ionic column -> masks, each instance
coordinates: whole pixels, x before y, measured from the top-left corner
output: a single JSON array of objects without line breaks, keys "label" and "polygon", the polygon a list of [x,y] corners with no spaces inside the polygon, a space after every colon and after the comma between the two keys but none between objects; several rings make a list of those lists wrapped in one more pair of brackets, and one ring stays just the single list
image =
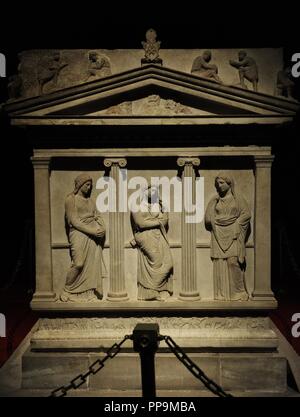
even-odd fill
[{"label": "ionic column", "polygon": [[[182,180],[183,187],[182,188],[183,195],[182,196],[182,215],[181,219],[182,241],[182,273],[181,290],[179,296],[180,300],[191,301],[195,301],[201,299],[197,288],[196,263],[196,223],[186,223],[186,216],[192,214],[187,212],[186,213],[185,200],[189,199],[189,201],[195,201],[195,184],[196,178],[194,169],[200,165],[200,158],[195,158],[181,157],[177,159],[177,165],[183,167]],[[187,178],[191,178],[191,184],[185,184],[184,179]]]},{"label": "ionic column", "polygon": [[255,168],[255,204],[254,223],[255,259],[254,282],[254,287],[252,295],[254,299],[267,300],[274,299],[274,295],[271,289],[271,168],[274,156],[271,155],[267,156],[254,156]]},{"label": "ionic column", "polygon": [[36,270],[36,287],[33,299],[33,303],[36,301],[52,301],[56,299],[56,296],[53,290],[52,263],[51,236],[51,223],[50,200],[50,183],[49,168],[51,158],[47,157],[33,157],[31,158],[34,169],[34,182],[35,204],[35,248]]},{"label": "ionic column", "polygon": [[126,166],[127,162],[125,158],[106,158],[104,161],[104,166],[110,168],[110,176],[114,181],[116,185],[116,212],[110,211],[109,216],[109,233],[110,255],[110,279],[109,290],[107,298],[110,301],[123,301],[128,299],[128,297],[125,286],[124,243],[124,213],[119,211],[119,174],[120,168],[124,168]]}]

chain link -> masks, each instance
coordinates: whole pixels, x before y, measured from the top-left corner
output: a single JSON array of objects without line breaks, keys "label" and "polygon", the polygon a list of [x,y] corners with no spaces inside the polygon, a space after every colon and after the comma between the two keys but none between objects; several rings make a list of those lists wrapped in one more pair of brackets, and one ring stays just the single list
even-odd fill
[{"label": "chain link", "polygon": [[159,336],[159,340],[164,340],[171,350],[175,355],[193,375],[203,383],[205,387],[209,390],[214,394],[220,397],[232,397],[232,395],[227,393],[217,384],[213,380],[209,379],[206,375],[187,355],[175,342],[170,336]]},{"label": "chain link", "polygon": [[107,350],[104,359],[98,359],[93,363],[89,367],[87,372],[83,374],[79,374],[77,377],[70,381],[70,385],[62,386],[52,391],[50,397],[62,397],[66,396],[69,390],[73,389],[77,389],[84,384],[89,376],[97,374],[104,366],[104,364],[107,359],[111,359],[115,357],[119,353],[124,342],[129,339],[132,339],[132,335],[126,335],[120,343],[116,343]]}]

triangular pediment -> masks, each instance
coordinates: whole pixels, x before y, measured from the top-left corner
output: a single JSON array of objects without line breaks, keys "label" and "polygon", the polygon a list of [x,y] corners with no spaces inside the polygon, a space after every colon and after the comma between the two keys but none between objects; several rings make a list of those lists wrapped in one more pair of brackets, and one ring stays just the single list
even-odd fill
[{"label": "triangular pediment", "polygon": [[280,122],[291,119],[299,108],[299,104],[285,99],[218,83],[167,68],[153,65],[144,67],[107,77],[103,79],[68,88],[45,95],[33,98],[21,100],[6,104],[5,108],[13,120],[20,124],[26,124],[30,123],[39,124],[48,120],[50,124],[59,124],[66,120],[76,120],[76,124],[89,119],[101,123],[115,124],[122,123],[140,123],[145,117],[148,123],[157,123],[159,118],[167,120],[167,123],[217,123],[254,122],[271,123],[276,120]]}]

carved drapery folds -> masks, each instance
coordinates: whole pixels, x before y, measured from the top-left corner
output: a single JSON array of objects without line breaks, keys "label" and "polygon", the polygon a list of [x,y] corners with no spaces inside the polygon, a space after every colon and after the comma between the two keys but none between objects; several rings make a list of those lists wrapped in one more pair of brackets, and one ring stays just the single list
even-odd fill
[{"label": "carved drapery folds", "polygon": [[218,83],[222,83],[222,82],[218,74],[218,67],[215,63],[211,63],[212,58],[212,54],[210,50],[205,50],[203,54],[195,58],[195,59],[192,66],[191,73],[202,78],[205,78]]},{"label": "carved drapery folds", "polygon": [[[270,226],[270,194],[272,155],[265,153],[252,155],[254,164],[253,191],[254,210],[250,212],[240,203],[245,198],[239,192],[240,187],[235,187],[233,192],[238,201],[238,208],[244,217],[237,215],[236,208],[232,207],[235,214],[229,213],[230,220],[223,216],[219,222],[220,208],[215,205],[219,212],[214,217],[216,224],[211,221],[209,231],[217,236],[216,242],[211,242],[211,249],[215,253],[209,252],[209,234],[205,234],[205,240],[196,241],[196,232],[203,228],[199,223],[185,221],[194,211],[185,205],[188,199],[193,206],[198,200],[198,186],[203,178],[199,177],[197,171],[201,162],[198,157],[187,156],[177,157],[177,165],[180,169],[182,181],[181,237],[176,234],[176,217],[169,213],[169,229],[166,234],[170,252],[174,261],[172,274],[175,279],[173,287],[166,287],[172,298],[156,297],[156,301],[175,302],[183,301],[188,302],[202,299],[200,304],[214,300],[219,307],[225,302],[249,302],[274,302],[274,296],[270,286],[271,271],[270,266],[271,249]],[[131,235],[127,236],[130,220],[121,197],[124,184],[120,184],[124,176],[123,168],[128,167],[126,158],[106,157],[103,162],[109,177],[115,182],[115,197],[116,209],[109,212],[109,224],[106,235],[109,235],[109,254],[110,260],[108,288],[104,287],[104,298],[95,301],[106,305],[105,301],[126,301],[130,297],[133,302],[142,302],[151,298],[136,298],[135,288],[138,288],[139,275],[135,273],[139,269],[130,245]],[[37,285],[33,301],[34,305],[43,301],[54,301],[61,287],[57,285],[57,266],[56,262],[57,256],[51,249],[56,249],[58,242],[52,242],[51,222],[50,173],[50,156],[33,156],[35,178],[36,202],[36,237]],[[218,265],[211,267],[209,258],[227,260],[221,262],[229,271],[227,283],[222,274],[225,270]],[[227,170],[217,175],[232,187],[233,181],[227,181],[232,172]],[[238,180],[238,185],[243,186],[245,178],[250,178],[250,172],[244,172],[240,180],[234,173],[234,179]],[[254,217],[253,238],[248,241],[250,217]],[[242,269],[246,250],[247,242],[247,269]],[[253,201],[249,190],[244,194],[248,202]],[[232,271],[238,273],[234,277],[233,284],[230,280]],[[203,201],[207,210],[210,203],[207,199]],[[224,234],[231,227],[233,236]],[[246,286],[243,273],[247,271],[247,284]],[[226,256],[216,256],[221,250]],[[233,255],[230,251],[235,246],[236,251]],[[65,279],[65,275],[59,276],[60,280]],[[181,261],[177,258],[181,250]],[[205,226],[209,223],[205,216]],[[243,283],[243,288],[235,283]],[[214,291],[211,295],[211,289],[213,284]],[[236,244],[230,245],[236,238]],[[51,181],[56,181],[56,174]],[[225,197],[219,194],[220,200]],[[231,258],[228,265],[227,258]],[[127,230],[125,238],[125,225]],[[64,249],[69,248],[65,244]]]},{"label": "carved drapery folds", "polygon": [[210,201],[206,209],[205,218],[205,226],[207,230],[211,232],[211,259],[213,263],[214,299],[218,300],[233,301],[245,301],[249,299],[245,284],[246,255],[245,244],[249,236],[251,213],[247,203],[243,196],[235,190],[235,181],[231,173],[219,172],[215,179],[215,186],[217,193]]}]

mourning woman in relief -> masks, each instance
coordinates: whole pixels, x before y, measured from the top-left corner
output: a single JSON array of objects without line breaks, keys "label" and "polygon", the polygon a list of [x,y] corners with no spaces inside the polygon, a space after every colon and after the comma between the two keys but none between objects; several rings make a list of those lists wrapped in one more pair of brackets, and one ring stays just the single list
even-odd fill
[{"label": "mourning woman in relief", "polygon": [[60,297],[61,301],[73,301],[84,302],[95,301],[102,297],[102,252],[105,236],[105,226],[102,217],[97,211],[95,204],[90,197],[92,189],[92,179],[88,174],[82,173],[75,180],[75,187],[73,192],[67,196],[65,203],[65,213],[66,229],[70,245],[70,252],[72,263],[71,267],[67,274],[65,286]]},{"label": "mourning woman in relief", "polygon": [[250,233],[250,222],[251,214],[247,203],[243,197],[235,192],[234,185],[234,180],[227,174],[223,173],[219,173],[215,180],[215,186],[218,194],[210,201],[207,207],[205,215],[205,228],[211,232],[211,258],[213,262],[214,298],[218,300],[248,300],[249,296],[246,290],[244,274],[246,264],[245,259],[245,245]]},{"label": "mourning woman in relief", "polygon": [[163,301],[173,293],[173,281],[172,277],[173,271],[173,262],[167,236],[168,220],[168,214],[165,210],[159,197],[159,193],[157,187],[150,186],[143,191],[140,207],[138,211],[131,211],[131,219],[134,236],[134,240],[132,244],[138,248],[138,300],[156,300]]}]

